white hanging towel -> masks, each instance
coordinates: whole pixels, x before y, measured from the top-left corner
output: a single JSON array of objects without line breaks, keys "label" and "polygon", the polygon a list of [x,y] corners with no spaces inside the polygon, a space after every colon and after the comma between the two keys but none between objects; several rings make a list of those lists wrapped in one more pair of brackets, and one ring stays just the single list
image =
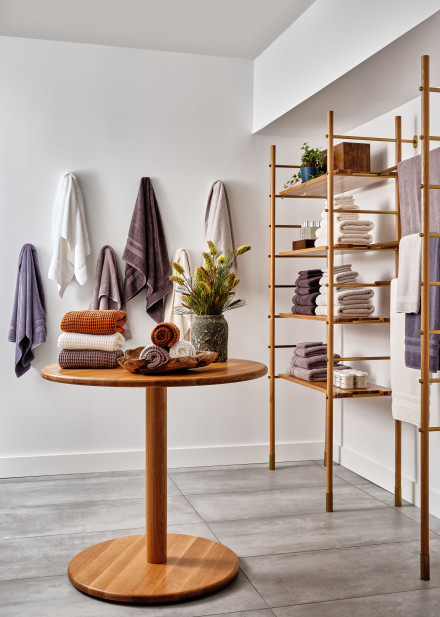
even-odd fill
[{"label": "white hanging towel", "polygon": [[397,287],[396,309],[398,313],[419,313],[420,309],[420,288],[421,266],[421,236],[417,233],[402,237],[399,244],[399,273]]},{"label": "white hanging towel", "polygon": [[399,420],[420,426],[421,412],[421,387],[419,382],[420,376],[420,370],[405,367],[405,348],[404,344],[405,334],[405,314],[397,312],[396,307],[398,279],[391,280],[390,307],[390,365],[392,396],[392,415],[395,420]]},{"label": "white hanging towel", "polygon": [[[212,241],[218,250],[226,254],[230,250],[235,248],[229,205],[226,189],[222,181],[216,181],[212,185],[208,199],[205,217],[205,241]],[[237,269],[236,261],[234,265]]]},{"label": "white hanging towel", "polygon": [[52,238],[53,246],[52,257],[48,273],[48,278],[57,281],[61,298],[74,276],[80,285],[87,283],[87,275],[86,258],[91,252],[85,219],[84,200],[78,180],[72,173],[66,173],[59,181],[54,208],[52,223]]},{"label": "white hanging towel", "polygon": [[[181,297],[177,290],[178,284],[174,283],[172,291],[166,298],[165,311],[165,321],[171,322],[178,326],[181,334],[181,340],[190,341],[190,330],[192,322],[192,314],[185,315],[175,314],[174,309],[181,304]],[[186,249],[180,248],[176,250],[173,258],[173,262],[176,262],[184,268],[184,273],[187,278],[191,277],[191,264],[190,257]]]}]

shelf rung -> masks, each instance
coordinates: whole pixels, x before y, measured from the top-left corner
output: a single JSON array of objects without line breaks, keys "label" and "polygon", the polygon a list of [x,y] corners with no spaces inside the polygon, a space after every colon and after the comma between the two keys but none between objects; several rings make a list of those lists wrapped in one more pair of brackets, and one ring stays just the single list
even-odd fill
[{"label": "shelf rung", "polygon": [[[343,209],[345,210],[334,209],[333,212],[334,214],[347,213],[357,213],[380,214],[388,214],[397,215],[398,213],[397,211],[393,210],[378,210],[358,209],[360,210],[352,209]],[[325,212],[329,213],[329,209],[325,209]]]},{"label": "shelf rung", "polygon": [[[301,228],[301,225],[277,225],[277,224],[273,227],[278,228]],[[271,225],[269,225],[269,228],[271,228]]]},{"label": "shelf rung", "polygon": [[[294,344],[291,345],[274,345],[273,348],[295,348],[298,346]],[[270,349],[271,347],[269,344],[268,348]]]},{"label": "shelf rung", "polygon": [[[440,330],[429,330],[428,333],[431,334],[440,334]],[[439,381],[440,383],[440,380],[438,380]]]},{"label": "shelf rung", "polygon": [[[370,137],[350,136],[346,135],[340,135],[334,134],[333,137],[335,139],[361,140],[366,141],[372,141],[393,142],[397,142],[397,138],[392,138]],[[412,139],[401,139],[401,143],[412,143],[415,148],[417,147],[417,135]],[[325,137],[328,138],[328,135]]]},{"label": "shelf rung", "polygon": [[[440,237],[440,233],[439,233],[432,232],[428,234],[428,237]],[[421,237],[424,237],[422,236],[424,235],[420,234]]]},{"label": "shelf rung", "polygon": [[440,88],[434,87],[430,87],[429,90],[431,92],[435,92],[440,93]]},{"label": "shelf rung", "polygon": [[[326,195],[321,196],[317,195],[285,195],[277,194],[276,193],[275,198],[288,199],[292,198],[295,199],[305,199],[303,198],[310,199],[327,199]],[[268,196],[271,197],[271,195]]]},{"label": "shelf rung", "polygon": [[[275,164],[274,167],[277,168],[296,168],[300,169],[301,167],[301,165],[289,165],[279,164]],[[272,164],[269,164],[269,167],[272,167]]]},{"label": "shelf rung", "polygon": [[429,286],[440,286],[440,282],[438,282],[430,281],[429,284]]},{"label": "shelf rung", "polygon": [[[274,288],[296,288],[296,285],[276,285],[278,284],[274,285]],[[268,287],[270,288],[272,287],[269,283]]]},{"label": "shelf rung", "polygon": [[[440,383],[440,378],[431,378],[427,381],[430,383]],[[438,332],[440,333],[440,331],[435,331]]]},{"label": "shelf rung", "polygon": [[337,363],[337,362],[344,361],[355,361],[386,360],[390,360],[390,356],[378,356],[376,357],[372,356],[370,357],[348,357],[334,358],[333,361]]},{"label": "shelf rung", "polygon": [[[440,427],[429,427],[428,430],[428,432],[436,432],[440,431]],[[419,432],[423,432],[423,429],[421,428],[418,429]]]},{"label": "shelf rung", "polygon": [[[373,283],[351,283],[353,284],[347,283],[336,283],[332,286],[337,287],[348,287],[346,288],[355,287],[389,287],[391,283],[390,281],[377,281]],[[324,286],[329,287],[329,283]]]},{"label": "shelf rung", "polygon": [[[440,189],[440,185],[430,185],[432,184],[428,185],[428,188],[431,189]],[[424,184],[420,184],[419,187],[420,188],[422,189],[425,188]]]}]

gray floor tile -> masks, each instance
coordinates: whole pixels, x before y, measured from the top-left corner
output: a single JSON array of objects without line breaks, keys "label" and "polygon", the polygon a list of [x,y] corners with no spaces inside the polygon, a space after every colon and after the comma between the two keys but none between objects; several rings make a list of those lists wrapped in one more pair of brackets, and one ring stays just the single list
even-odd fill
[{"label": "gray floor tile", "polygon": [[[371,483],[364,483],[357,485],[360,489],[391,507],[394,507],[394,493],[387,490],[375,484]],[[410,504],[404,500],[402,500],[402,507]]]},{"label": "gray floor tile", "polygon": [[440,596],[438,590],[425,590],[423,591],[413,591],[398,593],[394,593],[351,599],[280,608],[274,609],[275,617],[395,617],[438,617],[440,610]]},{"label": "gray floor tile", "polygon": [[[144,528],[136,528],[134,529],[126,529],[103,531],[92,533],[57,535],[17,538],[0,540],[0,580],[10,580],[14,579],[62,575],[66,573],[68,564],[77,553],[90,546],[110,539],[122,536],[144,534]],[[168,532],[204,537],[215,541],[217,539],[204,522],[168,526]]]},{"label": "gray floor tile", "polygon": [[[145,473],[137,474],[111,476],[107,475],[96,475],[78,478],[74,476],[60,477],[29,482],[11,482],[2,484],[0,494],[0,508],[8,507],[36,505],[98,501],[121,499],[145,498]],[[168,477],[168,494],[172,496],[181,494],[172,480]]]},{"label": "gray floor tile", "polygon": [[[399,512],[420,524],[420,508],[412,505],[408,505],[399,509]],[[431,530],[437,534],[440,534],[440,519],[434,516],[435,515],[430,515],[429,520],[429,526]]]},{"label": "gray floor tile", "polygon": [[[340,465],[333,464],[333,471],[334,475],[341,478],[347,482],[357,485],[364,484],[369,484],[369,480],[368,480],[348,469]],[[322,461],[321,467],[325,469]]]},{"label": "gray floor tile", "polygon": [[262,609],[258,610],[254,610],[230,613],[222,613],[215,616],[216,617],[274,617],[274,612],[270,609]]},{"label": "gray floor tile", "polygon": [[[419,556],[420,548],[418,542],[408,542],[323,551],[311,551],[306,553],[277,555],[241,559],[241,567],[250,580],[257,588],[270,607],[277,607],[388,593],[429,588],[440,585],[440,540],[434,540],[432,544],[432,580],[428,582],[419,580]],[[391,615],[400,615],[397,611]],[[328,616],[328,612],[320,614]]]},{"label": "gray floor tile", "polygon": [[[143,527],[145,523],[145,503],[143,499],[127,499],[110,501],[97,501],[63,504],[20,507],[0,509],[0,538],[5,538],[87,532],[114,529]],[[168,524],[200,522],[201,519],[183,496],[173,496],[168,499]]]},{"label": "gray floor tile", "polygon": [[[268,491],[243,492],[191,495],[187,495],[187,498],[204,521],[216,521],[272,517],[300,514],[321,512],[325,511],[325,490],[321,487],[316,488],[294,489],[279,489]],[[385,504],[352,485],[335,486],[334,497],[335,511],[357,510],[377,508],[386,508]]]},{"label": "gray floor tile", "polygon": [[156,605],[144,606],[112,603],[92,598],[76,590],[68,580],[66,576],[14,581],[0,582],[0,614],[4,617],[77,617],[82,614],[88,617],[122,617],[133,614],[146,615],[150,617],[195,617],[261,609],[267,609],[267,605],[241,572],[236,580],[222,590],[204,598],[175,605],[162,606]]},{"label": "gray floor tile", "polygon": [[[263,469],[268,469],[268,462],[262,463],[253,463],[245,464],[225,465],[203,466],[171,468],[167,468],[170,474],[180,473],[184,473],[200,471],[215,471],[238,470]],[[287,466],[291,467],[300,466],[307,466],[316,464],[316,461],[306,460],[302,461],[276,462],[276,468],[282,468]]]},{"label": "gray floor tile", "polygon": [[208,523],[211,529],[221,542],[233,550],[240,556],[262,555],[336,548],[412,540],[419,539],[419,525],[390,508],[379,508],[374,510],[366,510],[302,515],[271,518],[216,522]]},{"label": "gray floor tile", "polygon": [[[212,470],[208,468],[204,471],[193,471],[174,473],[169,474],[184,495],[189,495],[208,493],[232,492],[241,491],[257,491],[281,488],[303,488],[321,486],[325,486],[326,481],[325,470],[316,464],[306,465],[295,465],[289,464],[280,468],[275,471],[271,471],[266,468],[252,469],[232,469]],[[341,478],[335,477],[335,485],[346,484]]]}]

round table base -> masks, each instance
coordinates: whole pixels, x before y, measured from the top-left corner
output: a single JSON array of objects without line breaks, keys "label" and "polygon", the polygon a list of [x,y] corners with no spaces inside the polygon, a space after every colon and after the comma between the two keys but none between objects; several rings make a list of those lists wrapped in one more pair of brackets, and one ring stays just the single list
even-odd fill
[{"label": "round table base", "polygon": [[238,572],[239,565],[238,558],[229,548],[216,542],[200,537],[178,534],[167,534],[167,562],[162,564],[150,564],[146,562],[146,547],[144,535],[126,536],[103,542],[87,548],[73,558],[69,565],[68,576],[73,585],[84,593],[104,599],[123,602],[146,603],[170,602],[198,597],[222,588],[234,579]]}]

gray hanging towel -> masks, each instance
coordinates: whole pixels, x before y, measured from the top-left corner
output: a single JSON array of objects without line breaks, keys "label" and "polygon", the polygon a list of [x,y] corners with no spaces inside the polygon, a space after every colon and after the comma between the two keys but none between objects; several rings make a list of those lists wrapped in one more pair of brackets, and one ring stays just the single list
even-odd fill
[{"label": "gray hanging towel", "polygon": [[150,178],[142,178],[129,230],[127,241],[123,255],[123,259],[126,263],[123,297],[124,304],[134,297],[146,286],[146,313],[158,323],[162,322],[164,318],[164,298],[172,289],[172,283],[169,279],[171,269],[167,246],[159,210]]},{"label": "gray hanging towel", "polygon": [[[400,214],[402,233],[402,237],[411,234],[421,232],[421,191],[420,187],[421,179],[421,156],[419,155],[410,158],[398,164],[398,174],[400,209]],[[432,189],[430,193],[430,232],[440,232],[440,191]],[[430,184],[440,184],[440,147],[430,151]]]},{"label": "gray hanging towel", "polygon": [[[421,337],[420,333],[421,325],[421,315],[420,312],[416,314],[405,314],[405,364],[407,368],[421,369]],[[431,286],[429,290],[429,310],[430,308],[429,327],[430,330],[440,330],[440,286]],[[440,281],[440,238],[430,238],[430,253],[429,257],[430,265],[430,281]],[[439,372],[440,335],[436,334],[429,334],[429,371],[433,373]]]},{"label": "gray hanging towel", "polygon": [[20,377],[30,369],[31,363],[34,358],[34,348],[46,341],[46,310],[44,289],[39,264],[37,249],[31,244],[26,244],[22,247],[19,258],[14,304],[8,338],[9,342],[15,342],[15,376]]},{"label": "gray hanging towel", "polygon": [[[108,245],[104,245],[99,254],[93,287],[89,305],[89,310],[124,310],[123,306],[123,284],[119,269],[116,255],[114,249]],[[126,340],[132,338],[130,328],[127,320],[124,326],[125,330],[124,336]]]},{"label": "gray hanging towel", "polygon": [[[218,250],[221,251],[227,255],[227,251],[235,248],[229,204],[228,198],[225,186],[222,181],[217,180],[211,187],[206,209],[205,218],[205,241],[212,241]],[[234,266],[237,270],[237,261],[235,259]]]}]

